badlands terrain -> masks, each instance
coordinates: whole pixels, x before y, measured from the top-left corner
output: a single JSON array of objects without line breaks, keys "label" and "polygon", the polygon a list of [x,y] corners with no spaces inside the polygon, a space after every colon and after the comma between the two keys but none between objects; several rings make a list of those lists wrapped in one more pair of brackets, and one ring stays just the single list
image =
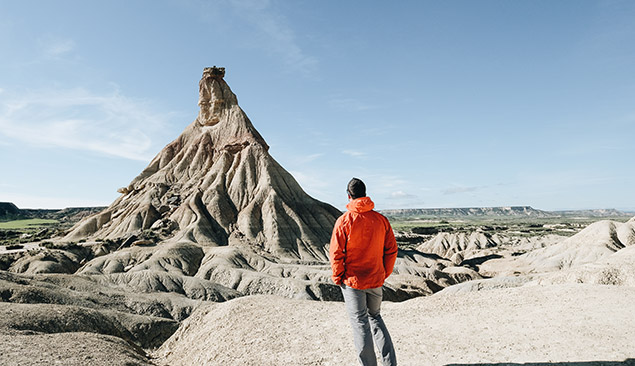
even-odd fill
[{"label": "badlands terrain", "polygon": [[[206,68],[199,84],[199,116],[171,143],[167,145],[131,183],[119,189],[121,196],[108,207],[54,211],[22,210],[9,203],[0,204],[0,278],[0,365],[355,365],[352,340],[339,288],[331,283],[327,254],[331,230],[340,210],[308,196],[289,173],[268,153],[268,145],[247,117],[224,79],[224,68]],[[583,212],[546,212],[527,207],[383,210],[393,224],[400,248],[395,270],[384,286],[383,316],[393,336],[400,365],[635,365],[635,216],[608,209]]]}]

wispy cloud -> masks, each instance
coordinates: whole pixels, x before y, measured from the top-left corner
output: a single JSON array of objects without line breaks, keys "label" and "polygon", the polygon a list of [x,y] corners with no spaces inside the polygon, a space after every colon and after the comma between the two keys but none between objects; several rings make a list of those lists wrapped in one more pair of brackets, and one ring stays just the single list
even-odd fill
[{"label": "wispy cloud", "polygon": [[366,153],[354,150],[343,150],[342,153],[350,156],[358,158],[362,158],[366,156],[367,155]]},{"label": "wispy cloud", "polygon": [[425,203],[424,199],[414,194],[409,193],[402,190],[397,190],[399,191],[394,191],[389,194],[385,196],[384,200],[378,200],[377,203],[378,206],[384,206],[384,208],[408,208],[423,207]]},{"label": "wispy cloud", "polygon": [[324,153],[314,153],[316,154],[312,154],[304,156],[297,156],[295,159],[296,162],[303,164],[309,163],[316,160],[325,155]]},{"label": "wispy cloud", "polygon": [[448,195],[462,193],[472,192],[480,189],[484,187],[474,186],[458,186],[458,185],[443,190],[442,192],[444,195]]},{"label": "wispy cloud", "polygon": [[324,179],[324,177],[310,172],[295,170],[288,171],[298,182],[303,188],[309,187],[313,190],[320,191],[331,186],[332,182]]},{"label": "wispy cloud", "polygon": [[116,91],[106,94],[97,94],[81,88],[66,90],[41,90],[22,93],[12,93],[12,98],[0,100],[0,133],[9,139],[41,147],[55,147],[97,152],[108,155],[147,162],[152,156],[152,137],[165,126],[170,114],[154,112],[148,102],[125,97]]},{"label": "wispy cloud", "polygon": [[400,190],[401,191],[396,191],[391,193],[388,198],[393,200],[414,199],[418,198],[419,197],[413,194],[410,194]]},{"label": "wispy cloud", "polygon": [[[318,171],[310,171],[290,170],[289,172],[296,180],[307,194],[319,200],[333,204],[338,204],[342,201],[344,207],[346,198],[345,189],[345,183],[338,189],[337,184],[345,181],[340,177],[333,177],[338,175],[337,173],[329,175],[326,175]],[[338,192],[340,194],[334,194],[334,192]]]},{"label": "wispy cloud", "polygon": [[318,62],[316,58],[307,54],[298,43],[296,35],[286,18],[275,9],[271,1],[267,0],[230,0],[229,3],[234,9],[237,15],[244,19],[249,24],[262,36],[264,42],[259,42],[257,46],[263,48],[274,55],[281,58],[286,65],[307,74],[312,74],[316,69]]},{"label": "wispy cloud", "polygon": [[409,181],[400,176],[393,175],[379,174],[372,174],[367,177],[374,181],[380,188],[381,186],[383,190],[387,191],[402,190],[406,187],[412,185]]},{"label": "wispy cloud", "polygon": [[42,48],[42,51],[45,57],[50,58],[60,58],[71,53],[75,49],[76,45],[73,39],[64,39],[48,37],[44,39],[41,39],[39,42]]}]

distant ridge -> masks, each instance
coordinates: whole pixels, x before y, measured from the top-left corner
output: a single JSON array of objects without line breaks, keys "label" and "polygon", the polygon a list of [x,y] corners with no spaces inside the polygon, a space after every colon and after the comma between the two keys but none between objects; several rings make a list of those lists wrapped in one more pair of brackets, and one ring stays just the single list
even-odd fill
[{"label": "distant ridge", "polygon": [[594,217],[605,217],[628,216],[632,216],[632,212],[620,211],[616,209],[590,209],[586,210],[566,210],[554,211],[550,213],[563,216],[571,216]]},{"label": "distant ridge", "polygon": [[449,218],[456,217],[477,216],[514,217],[522,216],[523,217],[549,217],[553,215],[549,212],[535,209],[529,206],[504,206],[500,207],[477,207],[455,208],[435,208],[413,209],[403,209],[381,210],[381,213],[389,217],[399,218],[402,217],[419,217],[423,218],[430,217],[445,217]]},{"label": "distant ridge", "polygon": [[[539,218],[562,217],[608,218],[623,217],[632,217],[635,212],[629,211],[621,211],[613,208],[605,209],[567,210],[548,211],[536,209],[530,206],[502,206],[498,207],[476,207],[452,208],[393,209],[381,210],[380,212],[388,217],[399,219],[412,218],[447,218],[470,217],[530,217]],[[11,202],[0,202],[0,221],[37,218],[56,219],[64,221],[64,217],[77,215],[81,218],[101,211],[107,207],[72,207],[61,209],[21,209]]]},{"label": "distant ridge", "polygon": [[106,207],[75,207],[60,209],[19,209],[14,203],[8,202],[0,202],[0,221],[6,221],[28,219],[54,219],[60,221],[77,221],[82,218],[95,213],[99,212]]},{"label": "distant ridge", "polygon": [[10,202],[0,202],[0,220],[7,219],[11,219],[14,217],[18,217],[20,213],[20,211],[18,207],[14,204]]},{"label": "distant ridge", "polygon": [[568,211],[547,211],[535,209],[530,206],[502,206],[498,207],[477,207],[455,208],[433,208],[411,209],[395,209],[381,210],[380,212],[390,218],[400,219],[431,218],[449,218],[472,217],[506,217],[517,218],[526,217],[530,218],[581,217],[596,217],[600,218],[613,217],[625,217],[632,216],[627,213],[614,209],[566,210]]}]

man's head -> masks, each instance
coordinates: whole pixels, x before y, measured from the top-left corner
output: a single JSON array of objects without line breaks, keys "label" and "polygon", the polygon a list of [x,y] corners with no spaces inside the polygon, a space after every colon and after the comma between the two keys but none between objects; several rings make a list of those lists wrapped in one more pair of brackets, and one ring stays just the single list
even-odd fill
[{"label": "man's head", "polygon": [[355,199],[359,198],[367,196],[366,195],[366,189],[365,185],[360,179],[356,178],[352,178],[348,184],[347,188],[347,192],[350,197],[350,198]]}]

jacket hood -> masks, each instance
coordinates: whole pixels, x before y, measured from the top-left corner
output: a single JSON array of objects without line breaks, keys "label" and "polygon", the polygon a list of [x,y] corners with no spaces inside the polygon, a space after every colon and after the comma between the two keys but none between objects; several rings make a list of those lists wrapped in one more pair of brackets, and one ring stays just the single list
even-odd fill
[{"label": "jacket hood", "polygon": [[365,212],[372,210],[374,207],[374,202],[368,197],[362,197],[353,200],[349,202],[346,206],[346,207],[349,211],[358,213]]}]

